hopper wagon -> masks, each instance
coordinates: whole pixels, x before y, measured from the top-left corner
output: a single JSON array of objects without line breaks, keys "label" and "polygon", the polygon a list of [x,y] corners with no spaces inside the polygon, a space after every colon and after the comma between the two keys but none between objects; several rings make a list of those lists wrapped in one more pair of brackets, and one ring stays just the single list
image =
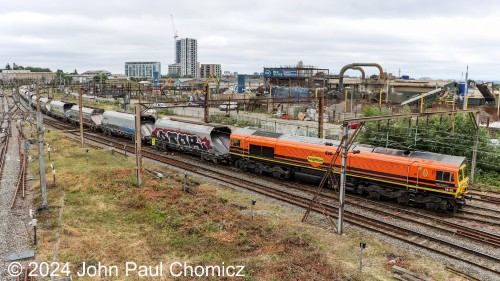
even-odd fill
[{"label": "hopper wagon", "polygon": [[[102,116],[102,123],[101,128],[105,134],[120,136],[132,139],[136,138],[135,137],[135,115],[130,113],[121,112],[115,111],[105,111]],[[151,116],[147,115],[141,115],[141,137],[143,141],[150,138],[155,122],[155,118]]]},{"label": "hopper wagon", "polygon": [[53,100],[49,103],[50,105],[50,109],[48,112],[51,114],[47,114],[55,118],[63,119],[67,118],[66,114],[69,109],[75,104],[73,103],[69,103],[61,101]]},{"label": "hopper wagon", "polygon": [[199,155],[202,160],[213,161],[214,163],[229,162],[229,142],[231,131],[230,127],[218,125],[210,125],[194,123],[181,122],[169,119],[161,119],[156,122],[152,136],[155,140],[155,145],[163,149],[172,149],[195,155]]},{"label": "hopper wagon", "polygon": [[[93,130],[98,130],[101,128],[103,117],[104,109],[87,107],[82,107],[82,116],[83,124]],[[67,112],[66,116],[72,124],[79,124],[80,120],[80,112],[79,105],[73,105]]]}]

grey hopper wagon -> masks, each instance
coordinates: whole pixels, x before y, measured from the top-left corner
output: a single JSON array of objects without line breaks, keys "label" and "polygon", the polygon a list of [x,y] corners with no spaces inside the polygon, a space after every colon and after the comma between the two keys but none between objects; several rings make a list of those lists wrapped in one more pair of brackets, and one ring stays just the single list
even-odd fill
[{"label": "grey hopper wagon", "polygon": [[[83,124],[93,130],[96,130],[101,128],[104,110],[100,108],[82,107],[82,116]],[[79,124],[80,120],[80,112],[79,105],[73,105],[67,112],[66,116],[70,122],[75,124]]]},{"label": "grey hopper wagon", "polygon": [[178,121],[167,119],[161,119],[156,122],[152,136],[155,140],[156,146],[166,149],[172,149],[200,156],[202,160],[207,160],[216,163],[229,161],[229,140],[231,132],[230,128],[226,126],[210,125]]},{"label": "grey hopper wagon", "polygon": [[54,100],[49,103],[50,105],[50,112],[49,110],[51,116],[56,118],[65,119],[66,117],[66,113],[74,104],[75,103],[70,103],[59,101]]},{"label": "grey hopper wagon", "polygon": [[[132,139],[134,139],[135,135],[135,115],[130,113],[121,112],[115,111],[105,111],[103,114],[102,125],[101,127],[104,133],[107,134],[121,136]],[[154,117],[147,115],[141,115],[141,138],[144,140],[149,139],[151,135],[155,121]]]}]

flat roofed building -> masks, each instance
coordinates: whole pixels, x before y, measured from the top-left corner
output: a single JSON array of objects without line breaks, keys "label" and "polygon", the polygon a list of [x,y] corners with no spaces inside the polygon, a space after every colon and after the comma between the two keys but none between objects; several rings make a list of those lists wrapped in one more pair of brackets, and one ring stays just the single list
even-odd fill
[{"label": "flat roofed building", "polygon": [[172,64],[169,64],[168,67],[168,75],[179,75],[181,74],[181,70],[180,63],[176,63]]},{"label": "flat roofed building", "polygon": [[159,62],[125,62],[125,75],[128,77],[143,78],[141,77],[153,78],[153,73],[156,72],[161,73],[161,63]]},{"label": "flat roofed building", "polygon": [[221,65],[219,64],[201,64],[200,67],[200,78],[208,78],[211,76],[217,77],[221,77],[222,76]]},{"label": "flat roofed building", "polygon": [[36,81],[49,82],[55,79],[56,74],[53,72],[32,72],[29,70],[2,70],[0,74],[0,80],[4,81],[19,80],[29,80]]},{"label": "flat roofed building", "polygon": [[83,72],[82,75],[94,76],[103,74],[109,76],[111,75],[111,72],[104,70],[88,70],[90,71]]},{"label": "flat roofed building", "polygon": [[176,41],[176,63],[180,64],[180,76],[190,75],[194,77],[198,77],[198,70],[197,63],[198,65],[197,46],[197,40],[190,38],[184,38]]}]

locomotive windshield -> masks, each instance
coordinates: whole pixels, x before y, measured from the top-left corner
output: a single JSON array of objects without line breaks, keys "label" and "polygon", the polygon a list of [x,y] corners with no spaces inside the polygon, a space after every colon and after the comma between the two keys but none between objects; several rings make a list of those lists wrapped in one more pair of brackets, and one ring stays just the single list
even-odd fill
[{"label": "locomotive windshield", "polygon": [[463,181],[465,178],[465,165],[463,165],[458,172],[458,174],[459,182]]}]

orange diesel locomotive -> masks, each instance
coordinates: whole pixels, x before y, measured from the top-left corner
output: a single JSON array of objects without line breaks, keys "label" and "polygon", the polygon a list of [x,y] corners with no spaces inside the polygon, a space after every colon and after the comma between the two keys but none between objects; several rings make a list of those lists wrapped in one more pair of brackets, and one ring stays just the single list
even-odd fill
[{"label": "orange diesel locomotive", "polygon": [[[459,210],[465,203],[465,197],[467,190],[468,178],[465,173],[466,163],[466,157],[453,156],[427,152],[414,152],[355,144],[348,153],[347,164],[347,178],[346,187],[348,191],[364,194],[376,199],[385,198],[395,199],[401,204],[419,205],[432,210]],[[250,129],[237,129],[230,135],[230,145],[231,163],[240,169],[253,171],[259,174],[269,174],[277,178],[288,179],[295,179],[318,184],[330,163],[339,143],[338,141],[307,137],[294,136],[258,131]],[[334,164],[336,174],[340,174],[340,164],[341,160],[339,156]]]}]

